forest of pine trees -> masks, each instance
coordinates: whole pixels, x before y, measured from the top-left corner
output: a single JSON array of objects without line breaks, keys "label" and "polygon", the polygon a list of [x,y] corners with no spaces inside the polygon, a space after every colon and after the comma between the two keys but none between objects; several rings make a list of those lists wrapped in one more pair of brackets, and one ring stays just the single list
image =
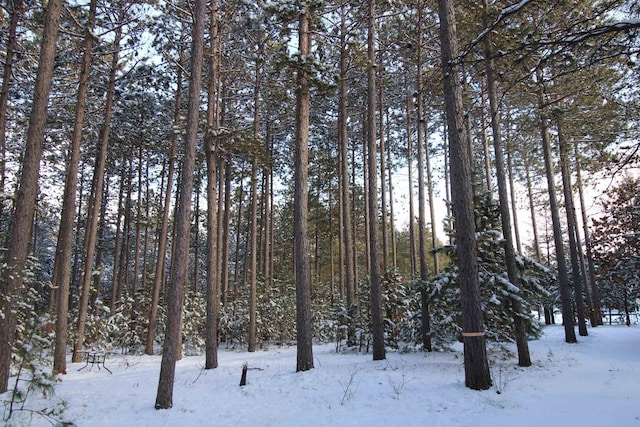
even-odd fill
[{"label": "forest of pine trees", "polygon": [[640,94],[640,7],[635,1],[495,1],[411,0],[358,2],[289,0],[260,2],[219,0],[43,2],[6,1],[0,7],[0,56],[3,64],[0,97],[0,238],[3,242],[0,278],[0,393],[5,392],[33,334],[50,338],[40,361],[60,376],[91,347],[163,355],[155,408],[171,408],[174,365],[184,354],[206,354],[206,369],[216,368],[218,347],[256,349],[272,344],[297,343],[297,371],[313,369],[313,342],[336,342],[336,349],[369,352],[378,361],[390,350],[435,351],[458,340],[464,344],[465,385],[481,391],[492,386],[485,348],[487,340],[516,342],[520,367],[532,365],[527,340],[538,336],[540,322],[564,322],[565,340],[572,343],[603,321],[603,312],[627,313],[638,309],[638,186]]}]

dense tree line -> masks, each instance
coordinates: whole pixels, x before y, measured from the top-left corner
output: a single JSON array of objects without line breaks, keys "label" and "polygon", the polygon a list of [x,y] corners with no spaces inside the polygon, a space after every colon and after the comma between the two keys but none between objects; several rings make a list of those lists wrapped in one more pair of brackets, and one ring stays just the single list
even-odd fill
[{"label": "dense tree line", "polygon": [[[6,391],[22,340],[24,301],[40,316],[39,333],[53,332],[53,373],[65,374],[68,349],[77,363],[88,346],[107,345],[163,356],[156,408],[171,408],[175,363],[185,352],[206,354],[206,369],[216,368],[218,345],[245,346],[250,352],[270,343],[298,342],[297,371],[313,369],[312,341],[335,341],[339,347],[370,351],[376,361],[390,348],[437,350],[459,339],[465,344],[465,384],[474,390],[491,387],[486,340],[514,340],[521,366],[531,365],[527,340],[538,333],[533,311],[544,312],[547,322],[555,321],[554,310],[561,310],[566,342],[576,342],[575,325],[581,335],[602,322],[602,307],[630,311],[637,297],[637,226],[637,195],[638,133],[638,35],[640,9],[632,2],[477,2],[442,0],[369,1],[362,4],[328,1],[229,2],[224,0],[156,2],[133,1],[69,3],[51,0],[45,5],[28,5],[15,0],[3,3],[0,18],[3,67],[0,109],[0,234],[4,243],[0,288],[0,392]],[[593,182],[625,176],[602,207],[615,221],[589,219],[587,194]],[[446,199],[446,235],[440,235],[435,212],[438,200]],[[397,211],[408,210],[405,227]]]}]

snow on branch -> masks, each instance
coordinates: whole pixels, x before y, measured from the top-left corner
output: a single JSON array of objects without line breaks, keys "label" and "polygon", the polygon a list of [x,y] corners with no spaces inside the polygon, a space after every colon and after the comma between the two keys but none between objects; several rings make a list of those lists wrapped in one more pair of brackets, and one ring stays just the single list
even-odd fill
[{"label": "snow on branch", "polygon": [[492,31],[507,17],[519,11],[525,7],[525,6],[530,3],[534,0],[522,0],[515,4],[509,6],[503,9],[491,25],[487,27],[482,31],[479,34],[475,39],[471,41],[468,47],[465,51],[460,57],[464,57],[476,46]]}]

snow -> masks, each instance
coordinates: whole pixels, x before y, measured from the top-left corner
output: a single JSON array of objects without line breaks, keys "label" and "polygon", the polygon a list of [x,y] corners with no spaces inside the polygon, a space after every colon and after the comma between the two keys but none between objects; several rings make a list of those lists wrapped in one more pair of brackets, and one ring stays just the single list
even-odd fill
[{"label": "snow", "polygon": [[[172,410],[155,410],[154,405],[159,374],[160,356],[110,355],[106,362],[113,374],[95,368],[78,371],[84,364],[68,364],[68,375],[60,376],[55,395],[68,403],[63,418],[80,426],[316,426],[520,426],[543,426],[576,425],[619,427],[640,426],[640,326],[607,325],[589,329],[589,337],[580,337],[578,344],[564,344],[562,325],[547,326],[541,339],[529,342],[534,366],[519,369],[513,354],[507,357],[497,346],[490,351],[493,387],[486,391],[473,391],[464,386],[463,358],[460,346],[453,351],[426,354],[387,352],[387,360],[373,362],[370,354],[354,353],[336,353],[334,345],[314,345],[315,369],[302,373],[295,373],[296,356],[295,347],[274,347],[253,353],[234,350],[219,350],[219,369],[204,371],[204,356],[187,357],[177,363]],[[239,387],[242,365],[246,362],[249,367],[246,387]],[[33,415],[30,426],[47,426],[52,424]],[[19,413],[11,424],[21,426]]]}]

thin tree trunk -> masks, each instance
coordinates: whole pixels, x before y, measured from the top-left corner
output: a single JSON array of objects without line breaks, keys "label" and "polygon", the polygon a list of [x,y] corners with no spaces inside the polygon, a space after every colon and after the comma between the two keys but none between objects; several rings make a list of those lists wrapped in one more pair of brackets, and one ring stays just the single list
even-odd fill
[{"label": "thin tree trunk", "polygon": [[385,143],[384,120],[384,78],[383,80],[384,71],[382,68],[382,58],[380,58],[378,70],[380,84],[379,91],[379,142],[380,164],[380,186],[381,208],[382,254],[382,274],[385,275],[389,264],[388,259],[389,246],[388,239],[387,198],[386,181],[385,177],[386,173],[386,150]]},{"label": "thin tree trunk", "polygon": [[578,142],[574,142],[574,152],[576,167],[577,182],[580,202],[585,243],[588,266],[588,275],[590,284],[592,303],[594,311],[593,315],[596,321],[594,325],[602,325],[603,323],[599,294],[595,272],[595,268],[593,260],[592,245],[588,223],[582,180],[581,165],[578,147]]},{"label": "thin tree trunk", "polygon": [[482,131],[481,133],[484,153],[484,159],[485,179],[487,191],[490,195],[490,197],[493,197],[493,191],[491,168],[491,163],[488,133],[487,114],[487,77],[483,75],[482,80],[481,107],[480,111]]},{"label": "thin tree trunk", "polygon": [[386,355],[384,343],[384,328],[382,312],[381,289],[381,280],[378,249],[378,204],[377,175],[376,118],[376,58],[375,54],[376,28],[375,18],[376,8],[376,0],[368,0],[367,37],[368,55],[367,78],[367,121],[368,169],[368,181],[369,243],[371,310],[373,345],[373,360],[386,360]]},{"label": "thin tree trunk", "polygon": [[[391,153],[391,144],[387,144],[386,148],[387,150],[387,168],[389,191],[389,214],[390,236],[391,243],[392,265],[393,269],[397,271],[397,242],[395,225],[394,202],[394,191],[392,175],[393,175],[393,161]],[[387,126],[387,139],[391,141],[390,134],[390,126]],[[387,109],[387,122],[389,122],[389,112]]]},{"label": "thin tree trunk", "polygon": [[513,144],[511,136],[510,111],[507,108],[507,114],[506,157],[510,194],[511,206],[511,210],[513,217],[513,231],[514,233],[517,253],[522,254],[522,248],[519,227],[515,189],[513,165],[512,157],[513,151]]},{"label": "thin tree trunk", "polygon": [[180,194],[176,209],[176,235],[171,266],[166,332],[163,347],[163,352],[155,409],[167,409],[172,407],[173,389],[176,363],[180,342],[185,283],[187,279],[187,265],[189,253],[189,228],[196,146],[198,134],[198,123],[204,43],[204,32],[206,8],[206,2],[202,0],[195,0],[193,12],[193,23],[191,49],[189,94],[185,141],[185,154],[182,170]]},{"label": "thin tree trunk", "polygon": [[222,258],[221,275],[222,306],[226,306],[230,290],[229,289],[229,271],[230,249],[230,231],[231,195],[231,160],[228,156],[225,165],[224,211],[223,218],[223,226],[222,249],[221,254]]},{"label": "thin tree trunk", "polygon": [[[0,194],[5,194],[6,166],[6,131],[8,109],[9,91],[13,70],[13,60],[17,42],[16,34],[18,23],[23,14],[23,0],[13,0],[12,2],[8,2],[11,6],[7,37],[5,49],[5,58],[3,69],[3,78],[0,90]],[[0,200],[0,218],[3,218],[4,206],[4,200]]]},{"label": "thin tree trunk", "polygon": [[[218,367],[217,351],[218,347],[217,338],[219,303],[218,264],[218,222],[217,183],[217,148],[214,144],[213,134],[208,132],[204,142],[207,166],[207,294],[205,340],[205,369],[213,369]],[[218,35],[218,5],[217,0],[213,0],[210,9],[210,50],[207,113],[206,122],[210,129],[215,128],[216,122],[215,118],[216,90],[218,75],[216,71],[217,58],[215,54]]]},{"label": "thin tree trunk", "polygon": [[486,351],[483,317],[480,299],[476,246],[470,146],[465,131],[460,76],[456,58],[458,58],[457,33],[455,19],[454,2],[450,0],[439,0],[440,36],[446,112],[448,126],[451,186],[457,190],[453,194],[453,212],[455,220],[455,240],[458,259],[461,305],[462,309],[465,377],[465,385],[470,389],[485,390],[491,386],[491,381]]},{"label": "thin tree trunk", "polygon": [[91,0],[89,8],[89,12],[83,45],[83,55],[80,72],[76,106],[74,128],[68,158],[60,224],[59,228],[52,284],[56,292],[56,332],[53,369],[54,373],[66,374],[66,353],[68,330],[68,307],[74,221],[76,205],[76,198],[80,152],[87,94],[92,56],[93,37],[92,32],[95,25],[96,11],[96,0]]},{"label": "thin tree trunk", "polygon": [[[493,54],[491,50],[492,38],[490,34],[485,41],[485,65],[491,122],[495,159],[495,164],[499,198],[499,205],[504,243],[505,257],[508,279],[515,287],[520,288],[521,285],[513,242],[505,166],[502,142],[501,129]],[[531,361],[522,304],[518,298],[511,298],[510,302],[513,318],[515,339],[518,353],[518,364],[522,367],[531,366]],[[485,8],[489,7],[487,1],[485,0]]]},{"label": "thin tree trunk", "polygon": [[[89,295],[93,266],[99,214],[102,202],[103,185],[110,128],[113,109],[115,90],[116,74],[118,67],[120,44],[122,37],[122,26],[116,28],[113,45],[114,49],[111,65],[105,108],[104,122],[101,129],[97,156],[95,164],[93,186],[94,192],[90,198],[88,205],[85,239],[83,247],[84,259],[84,264],[78,315],[77,336],[73,351],[72,361],[76,363],[81,361],[82,354],[80,352],[83,348]],[[119,22],[123,22],[125,13],[123,8],[119,15]]]},{"label": "thin tree trunk", "polygon": [[542,139],[542,144],[548,188],[550,206],[549,206],[552,219],[554,239],[556,254],[559,284],[565,334],[565,340],[568,344],[577,342],[574,326],[573,313],[569,288],[569,283],[564,250],[556,191],[554,173],[552,161],[552,153],[549,132],[548,118],[545,109],[545,99],[544,84],[542,78],[542,70],[538,67],[536,74],[538,85],[538,106],[540,117],[540,127]]},{"label": "thin tree trunk", "polygon": [[118,301],[120,292],[119,291],[121,284],[119,275],[122,246],[121,240],[122,240],[121,226],[123,195],[124,195],[125,169],[124,162],[120,172],[119,192],[118,199],[117,216],[115,233],[115,237],[113,266],[112,289],[111,294],[110,313],[115,315],[115,308]]},{"label": "thin tree trunk", "polygon": [[27,133],[25,150],[14,212],[6,246],[7,250],[4,260],[5,264],[0,282],[0,312],[5,314],[0,319],[0,393],[7,391],[12,355],[12,348],[15,338],[17,319],[14,305],[22,290],[24,268],[29,250],[29,243],[32,231],[36,205],[40,164],[42,156],[48,104],[52,78],[57,37],[63,0],[50,0],[47,5],[44,18],[44,27],[32,104]]},{"label": "thin tree trunk", "polygon": [[[294,157],[295,168],[294,217],[294,266],[296,282],[296,315],[297,337],[297,362],[296,371],[305,371],[313,369],[312,336],[309,250],[308,231],[308,149],[310,106],[310,86],[306,70],[301,66],[297,71],[296,125]],[[311,52],[311,12],[308,7],[299,15],[299,28],[298,33],[300,58],[306,58]]]},{"label": "thin tree trunk", "polygon": [[93,291],[91,295],[90,302],[91,308],[93,313],[97,313],[98,308],[96,302],[101,295],[102,281],[102,266],[104,255],[104,234],[107,226],[106,221],[106,212],[108,204],[109,190],[109,181],[107,178],[104,183],[104,195],[102,203],[97,240],[97,246],[95,267],[96,273],[93,274]]},{"label": "thin tree trunk", "polygon": [[199,288],[198,284],[200,272],[199,273],[200,245],[200,196],[202,180],[201,171],[202,167],[201,162],[197,161],[196,165],[195,190],[195,198],[193,211],[194,221],[194,239],[193,237],[194,247],[193,252],[194,256],[193,279],[193,291],[194,295],[199,294]]},{"label": "thin tree trunk", "polygon": [[[173,183],[175,170],[175,161],[178,139],[178,134],[174,132],[171,138],[170,150],[168,160],[168,164],[167,181],[164,200],[161,224],[158,240],[158,249],[155,270],[151,304],[150,308],[149,319],[145,349],[145,354],[150,355],[154,355],[154,344],[156,333],[156,327],[158,315],[158,307],[163,281],[167,255],[167,248],[169,217],[171,209],[171,203]],[[180,114],[182,98],[182,68],[177,66],[177,84],[175,98],[173,122],[174,126],[178,126],[180,119]]]},{"label": "thin tree trunk", "polygon": [[354,240],[352,222],[352,213],[348,163],[349,159],[348,151],[347,100],[348,96],[347,85],[347,39],[348,35],[346,27],[345,6],[343,6],[341,16],[340,67],[338,128],[339,146],[341,154],[340,158],[341,162],[340,167],[343,179],[341,189],[342,213],[342,229],[344,252],[345,253],[344,262],[346,301],[349,310],[355,310],[356,298],[356,293],[355,276],[354,272],[355,266],[353,254],[354,248]]},{"label": "thin tree trunk", "polygon": [[570,259],[572,270],[572,279],[574,291],[574,299],[577,313],[578,325],[578,331],[580,336],[588,336],[585,315],[585,307],[582,292],[583,287],[576,239],[577,225],[574,206],[572,185],[568,161],[568,152],[569,148],[564,138],[562,118],[556,117],[556,124],[558,135],[561,172],[562,177],[568,233],[569,237]]},{"label": "thin tree trunk", "polygon": [[424,113],[423,95],[422,64],[422,6],[418,11],[418,15],[420,34],[418,41],[416,83],[417,131],[418,183],[418,226],[419,260],[420,277],[421,285],[420,289],[421,303],[421,315],[422,321],[421,332],[424,351],[432,352],[431,329],[429,307],[429,290],[427,287],[430,274],[427,257],[426,220],[426,213],[425,206],[426,202],[425,189],[425,176],[424,178],[425,167],[424,163],[425,157],[425,127],[427,120]]},{"label": "thin tree trunk", "polygon": [[[258,252],[258,175],[258,147],[256,146],[253,153],[252,160],[251,185],[251,222],[250,228],[251,241],[250,276],[249,321],[248,351],[253,353],[256,349],[257,331],[257,274],[258,266],[257,262]],[[259,45],[256,59],[255,70],[253,133],[254,138],[257,142],[259,135],[258,129],[259,123],[260,94],[261,74],[262,49]],[[262,44],[262,35],[258,43]]]},{"label": "thin tree trunk", "polygon": [[137,201],[136,204],[136,219],[134,253],[134,271],[132,287],[132,295],[131,295],[133,302],[131,315],[131,319],[135,320],[137,316],[138,298],[138,290],[140,271],[140,251],[142,227],[142,193],[143,151],[142,146],[139,147],[138,170]]},{"label": "thin tree trunk", "polygon": [[407,93],[406,102],[406,127],[407,149],[408,178],[409,196],[409,228],[410,262],[411,277],[414,278],[417,271],[415,224],[414,201],[413,178],[413,160],[414,154],[411,124],[411,113],[412,109],[411,102],[411,97]]},{"label": "thin tree trunk", "polygon": [[524,162],[526,178],[527,191],[529,202],[529,207],[531,215],[532,225],[532,230],[534,241],[533,240],[535,258],[538,262],[542,262],[542,256],[540,248],[535,210],[535,206],[533,196],[533,192],[530,173],[528,162]]}]

